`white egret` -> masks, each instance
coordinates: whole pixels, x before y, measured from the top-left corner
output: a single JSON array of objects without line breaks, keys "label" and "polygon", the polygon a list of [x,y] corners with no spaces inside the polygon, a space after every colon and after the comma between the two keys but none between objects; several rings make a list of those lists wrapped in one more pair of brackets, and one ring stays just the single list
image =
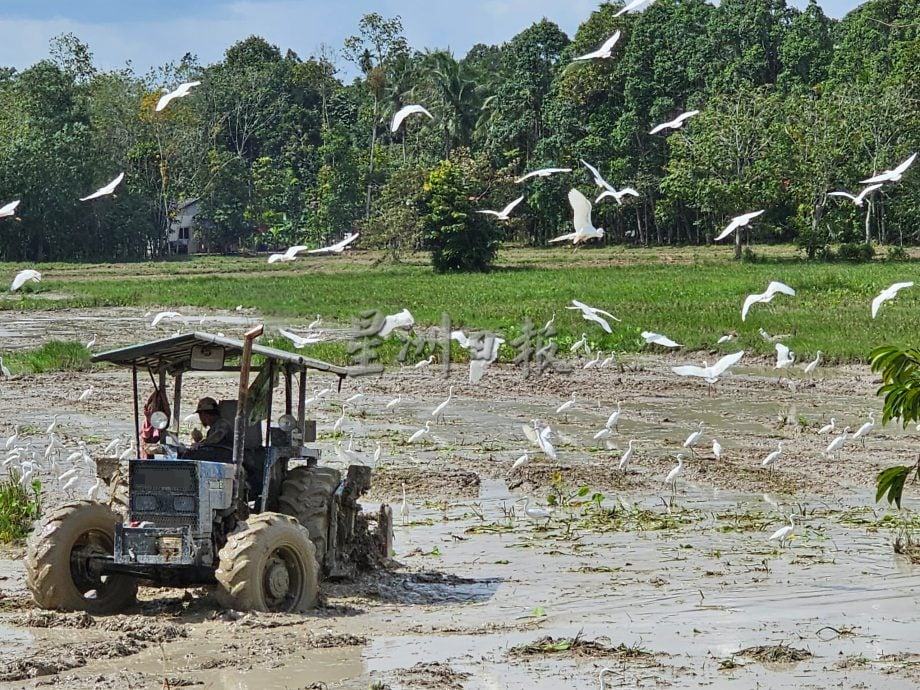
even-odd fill
[{"label": "white egret", "polygon": [[313,330],[317,328],[321,325],[322,321],[321,315],[317,314],[317,317],[307,326],[308,330]]},{"label": "white egret", "polygon": [[875,318],[880,307],[884,302],[894,299],[899,291],[914,285],[913,281],[901,282],[895,283],[885,289],[877,296],[872,300],[871,307],[871,312],[872,318]]},{"label": "white egret", "polygon": [[893,169],[883,171],[883,172],[865,180],[861,180],[859,184],[870,184],[890,182],[895,182],[899,181],[904,173],[913,163],[917,157],[917,153],[913,153],[910,157]]},{"label": "white egret", "polygon": [[66,492],[72,496],[74,488],[79,481],[80,477],[75,475],[67,480],[62,487],[62,490]]},{"label": "white egret", "polygon": [[376,441],[376,445],[375,450],[373,457],[375,467],[379,462],[382,456],[382,447],[380,441]]},{"label": "white egret", "polygon": [[342,404],[342,412],[341,417],[337,418],[333,426],[333,434],[338,435],[346,419],[346,406]]},{"label": "white egret", "polygon": [[402,402],[401,393],[396,396],[398,397],[392,399],[385,404],[385,409],[393,409]]},{"label": "white egret", "polygon": [[49,435],[55,430],[59,415],[55,414],[52,421],[50,425],[46,428],[45,433]]},{"label": "white egret", "polygon": [[633,455],[635,447],[635,440],[630,440],[627,450],[623,453],[620,459],[618,466],[619,470],[625,473],[627,469],[629,463]]},{"label": "white egret", "polygon": [[686,120],[699,114],[700,110],[691,110],[681,114],[672,120],[662,123],[654,127],[649,133],[653,135],[666,129],[678,129],[682,127]]},{"label": "white egret", "polygon": [[530,458],[529,452],[525,451],[522,455],[517,458],[513,464],[510,471],[513,472],[513,471],[529,462]]},{"label": "white egret", "polygon": [[552,516],[553,510],[549,508],[542,508],[530,505],[530,496],[524,498],[524,512],[527,517],[532,520],[542,520],[544,519],[548,521]]},{"label": "white egret", "polygon": [[[632,0],[616,13],[613,17],[618,17],[628,13],[631,13],[636,11],[643,6],[652,4],[655,0]],[[611,669],[603,669],[608,671]]]},{"label": "white egret", "polygon": [[582,314],[583,319],[597,323],[609,334],[613,332],[607,321],[598,314],[602,314],[618,322],[621,320],[603,309],[593,307],[574,299],[572,301],[573,306],[567,306],[566,309],[571,310],[580,310]]},{"label": "white egret", "polygon": [[385,316],[383,326],[377,334],[378,337],[385,338],[393,331],[397,329],[410,329],[415,323],[414,318],[407,308],[405,308],[397,313]]},{"label": "white egret", "polygon": [[16,200],[3,205],[0,209],[0,218],[11,217],[15,215],[15,212],[20,203],[20,200]]},{"label": "white egret", "polygon": [[114,437],[108,444],[104,449],[103,453],[107,456],[111,454],[117,454],[118,448],[124,441],[119,437]]},{"label": "white egret", "polygon": [[573,188],[569,190],[568,199],[573,212],[573,220],[574,232],[558,236],[548,241],[551,243],[571,240],[576,247],[580,243],[593,239],[601,239],[604,235],[604,228],[595,228],[591,217],[592,213],[592,204],[579,190]]},{"label": "white egret", "polygon": [[609,37],[597,50],[575,57],[574,60],[581,61],[596,59],[608,59],[612,57],[612,50],[622,35],[618,29],[614,34]]},{"label": "white egret", "polygon": [[619,190],[611,189],[605,190],[596,198],[595,203],[596,204],[603,200],[604,198],[611,197],[621,206],[623,202],[622,199],[626,196],[632,196],[638,198],[640,195],[638,191],[631,187],[625,187]]},{"label": "white egret", "polygon": [[706,366],[702,367],[691,365],[684,365],[675,367],[671,367],[672,372],[681,376],[691,376],[705,379],[710,385],[714,384],[723,373],[739,361],[743,356],[745,351],[743,350],[738,352],[724,356],[711,366]]},{"label": "white egret", "polygon": [[557,454],[555,449],[550,440],[552,434],[552,430],[548,425],[544,425],[539,431],[537,435],[537,443],[542,452],[548,457],[553,460],[557,460]]},{"label": "white egret", "polygon": [[501,211],[487,210],[478,210],[477,212],[481,214],[493,215],[498,220],[505,221],[509,220],[509,215],[518,204],[519,204],[524,200],[525,196],[521,195],[506,205]]},{"label": "white egret", "polygon": [[612,411],[607,420],[605,427],[609,429],[616,429],[622,412],[622,405],[621,401],[618,401],[616,410]]},{"label": "white egret", "polygon": [[163,311],[157,313],[152,320],[148,328],[154,328],[162,321],[166,319],[179,319],[186,323],[188,322],[185,317],[180,313],[176,311]]},{"label": "white egret", "polygon": [[427,116],[431,119],[434,119],[432,114],[427,109],[420,105],[416,104],[412,104],[403,107],[395,113],[391,123],[391,133],[397,132],[401,126],[403,121],[408,117],[415,114],[422,114]]},{"label": "white egret", "polygon": [[95,346],[97,338],[95,333],[93,333],[91,338],[90,340],[86,342],[85,346],[88,350]]},{"label": "white egret", "polygon": [[774,368],[783,369],[791,367],[795,360],[795,353],[793,352],[786,346],[781,343],[776,343],[775,348],[777,355],[777,361]]},{"label": "white egret", "polygon": [[597,350],[595,359],[586,362],[583,367],[585,369],[590,369],[594,368],[599,367],[601,354],[602,354],[600,350]]},{"label": "white egret", "polygon": [[443,420],[443,413],[446,408],[450,402],[452,398],[452,391],[453,387],[452,384],[449,388],[449,393],[448,397],[435,408],[432,411],[430,415],[432,417],[437,421],[439,419]]},{"label": "white egret", "polygon": [[582,333],[581,338],[570,346],[570,352],[574,353],[578,351],[576,350],[583,349],[588,350],[587,339],[586,333]]},{"label": "white egret", "polygon": [[102,480],[98,477],[93,485],[92,485],[87,493],[87,497],[89,501],[93,502],[97,501],[99,492],[100,492],[102,485]]},{"label": "white egret", "polygon": [[158,101],[155,107],[155,112],[161,112],[172,100],[187,96],[193,88],[200,85],[201,81],[191,81],[180,84],[176,89],[161,96]]},{"label": "white egret", "polygon": [[572,168],[564,168],[546,167],[548,168],[543,168],[532,171],[518,178],[513,182],[519,184],[529,179],[537,177],[547,177],[555,174],[572,172]]},{"label": "white egret", "polygon": [[718,440],[714,439],[712,449],[715,460],[720,460],[722,456],[722,452],[723,450],[721,445]]},{"label": "white egret", "polygon": [[25,283],[30,281],[35,282],[40,282],[42,278],[39,271],[32,269],[26,269],[17,273],[12,282],[10,289],[11,293],[20,289]]},{"label": "white egret", "polygon": [[689,435],[683,444],[683,447],[691,450],[691,454],[695,454],[693,447],[695,445],[701,440],[704,434],[704,429],[705,423],[701,421],[698,426],[698,430]]},{"label": "white egret", "polygon": [[646,344],[654,344],[669,348],[677,348],[682,347],[682,345],[663,335],[649,331],[643,331],[641,335],[645,340]]},{"label": "white egret", "polygon": [[777,530],[769,537],[768,541],[779,541],[780,548],[786,545],[793,535],[795,527],[794,519],[791,513],[789,517],[790,524]]},{"label": "white egret", "polygon": [[839,191],[829,192],[827,196],[843,197],[851,200],[855,206],[860,207],[863,205],[865,197],[884,186],[881,184],[873,184],[865,188],[855,196],[843,191]]},{"label": "white egret", "polygon": [[131,442],[127,448],[119,456],[119,460],[123,460],[127,459],[132,458],[135,454],[134,442]]},{"label": "white egret", "polygon": [[[17,425],[14,430],[14,433],[8,437],[5,443],[5,449],[9,450],[16,442],[18,440],[20,429],[21,428]],[[0,362],[2,362],[1,358]]]},{"label": "white egret", "polygon": [[348,233],[341,241],[325,247],[309,250],[305,253],[312,254],[341,254],[344,250],[347,247],[359,237],[360,233],[354,232],[356,233]]},{"label": "white egret", "polygon": [[685,456],[682,454],[678,454],[676,459],[678,464],[669,472],[664,481],[665,486],[671,484],[672,491],[676,492],[676,484],[678,476],[682,473]]},{"label": "white egret", "polygon": [[613,434],[613,430],[609,428],[605,427],[593,435],[593,440],[601,440],[607,438]]},{"label": "white egret", "polygon": [[845,443],[850,430],[848,425],[841,434],[834,438],[825,450],[825,454],[828,455],[836,453]]},{"label": "white egret", "polygon": [[616,359],[615,358],[615,353],[611,350],[611,355],[607,357],[603,360],[599,366],[599,368],[607,368],[610,364],[615,363]]},{"label": "white egret", "polygon": [[78,401],[83,402],[87,400],[92,394],[94,389],[91,384],[89,387],[82,391],[78,398]]},{"label": "white egret", "polygon": [[746,320],[747,313],[753,305],[757,303],[767,303],[771,302],[775,295],[780,293],[792,296],[796,294],[795,290],[789,286],[779,281],[771,281],[766,290],[762,293],[755,293],[747,296],[741,311],[742,321]]},{"label": "white egret", "polygon": [[10,370],[3,362],[3,358],[0,356],[0,373],[3,377],[8,378],[12,376],[12,372]]},{"label": "white egret", "polygon": [[308,249],[307,245],[295,245],[290,247],[283,253],[276,253],[269,256],[268,261],[269,264],[280,262],[287,262],[294,261],[298,253]]},{"label": "white egret", "polygon": [[737,229],[748,225],[752,220],[765,212],[764,210],[754,212],[746,213],[733,218],[723,231],[718,236],[714,238],[714,241],[719,241],[725,238]]},{"label": "white egret", "polygon": [[403,482],[402,487],[402,501],[400,505],[400,515],[403,526],[407,524],[409,519],[409,506],[406,494],[405,485]]},{"label": "white egret", "polygon": [[320,390],[316,393],[316,398],[319,399],[327,396],[334,392],[331,387],[327,387]]},{"label": "white egret", "polygon": [[297,350],[319,342],[322,342],[323,338],[319,336],[310,336],[304,337],[293,333],[283,328],[279,328],[279,334],[290,341]]},{"label": "white egret", "polygon": [[805,374],[811,374],[816,368],[820,364],[822,356],[822,351],[818,350],[815,359],[806,365],[804,369]]},{"label": "white egret", "polygon": [[85,197],[78,199],[81,201],[86,201],[102,197],[114,193],[115,189],[123,180],[125,173],[121,172],[116,178],[106,185],[98,189],[94,192]]},{"label": "white egret", "polygon": [[576,395],[574,392],[570,400],[565,402],[559,406],[556,410],[556,414],[566,414],[568,410],[572,408],[575,404],[576,400]]},{"label": "white egret", "polygon": [[434,361],[435,357],[434,355],[430,355],[427,359],[424,359],[414,364],[414,369],[420,369],[429,366]]},{"label": "white egret", "polygon": [[865,446],[865,438],[871,431],[875,427],[876,423],[874,412],[870,410],[869,415],[870,421],[865,423],[853,434],[852,439],[861,439],[863,447]]},{"label": "white egret", "polygon": [[722,336],[718,339],[717,344],[722,344],[730,341],[735,337],[735,333],[730,333]]},{"label": "white egret", "polygon": [[412,434],[409,439],[407,443],[411,444],[416,442],[424,436],[430,433],[430,420],[426,420],[424,429],[420,429]]},{"label": "white egret", "polygon": [[817,431],[818,435],[825,435],[835,430],[836,420],[833,416],[830,420],[830,423],[822,427]]},{"label": "white egret", "polygon": [[346,399],[345,402],[346,405],[351,405],[365,398],[365,394],[358,392]]},{"label": "white egret", "polygon": [[776,450],[768,454],[761,463],[761,467],[765,468],[770,467],[772,471],[772,469],[777,459],[781,456],[784,442],[780,441]]}]

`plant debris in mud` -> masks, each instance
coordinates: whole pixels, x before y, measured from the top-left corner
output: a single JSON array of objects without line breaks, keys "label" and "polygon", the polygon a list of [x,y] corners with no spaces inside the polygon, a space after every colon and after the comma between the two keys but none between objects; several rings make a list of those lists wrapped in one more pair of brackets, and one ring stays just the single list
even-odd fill
[{"label": "plant debris in mud", "polygon": [[408,686],[426,688],[433,690],[464,690],[462,682],[470,677],[469,673],[456,671],[450,665],[443,663],[420,663],[410,668],[398,670],[395,675]]},{"label": "plant debris in mud", "polygon": [[523,658],[553,654],[563,654],[579,658],[603,658],[616,657],[624,660],[631,659],[644,659],[649,660],[654,656],[651,652],[636,645],[628,646],[622,643],[612,647],[595,640],[582,639],[580,633],[573,638],[555,638],[548,636],[540,638],[533,642],[524,644],[511,648],[508,652],[508,656]]},{"label": "plant debris in mud", "polygon": [[746,648],[738,652],[739,655],[748,657],[760,662],[766,662],[783,663],[798,662],[813,657],[812,653],[806,650],[800,650],[784,644],[777,645],[762,645]]}]

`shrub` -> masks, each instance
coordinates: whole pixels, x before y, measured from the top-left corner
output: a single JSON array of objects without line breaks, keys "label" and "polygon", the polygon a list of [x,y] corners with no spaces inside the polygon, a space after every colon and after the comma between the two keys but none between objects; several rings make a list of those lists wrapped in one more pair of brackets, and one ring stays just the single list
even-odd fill
[{"label": "shrub", "polygon": [[34,521],[40,516],[41,510],[40,494],[41,490],[41,482],[37,479],[33,480],[27,489],[20,485],[21,475],[11,469],[8,479],[0,483],[0,542],[7,543],[25,538],[28,534]]},{"label": "shrub", "polygon": [[11,352],[4,355],[4,361],[8,363],[13,373],[43,373],[53,371],[82,370],[90,368],[90,352],[82,343],[71,341],[64,341],[52,340],[33,350]]},{"label": "shrub", "polygon": [[840,245],[837,254],[838,258],[842,260],[854,262],[867,262],[872,260],[875,255],[875,251],[871,244],[863,243],[845,243]]},{"label": "shrub", "polygon": [[895,262],[900,261],[909,261],[909,255],[902,245],[892,245],[887,248],[887,260]]}]

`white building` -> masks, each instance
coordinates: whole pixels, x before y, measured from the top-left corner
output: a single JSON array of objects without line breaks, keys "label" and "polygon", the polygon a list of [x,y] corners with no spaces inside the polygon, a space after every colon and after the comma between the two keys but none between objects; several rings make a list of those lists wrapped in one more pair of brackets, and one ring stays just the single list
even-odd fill
[{"label": "white building", "polygon": [[195,220],[199,207],[199,200],[195,198],[181,202],[177,205],[174,218],[170,223],[168,237],[169,252],[177,254],[195,254],[199,249],[199,241],[196,235],[195,226]]}]

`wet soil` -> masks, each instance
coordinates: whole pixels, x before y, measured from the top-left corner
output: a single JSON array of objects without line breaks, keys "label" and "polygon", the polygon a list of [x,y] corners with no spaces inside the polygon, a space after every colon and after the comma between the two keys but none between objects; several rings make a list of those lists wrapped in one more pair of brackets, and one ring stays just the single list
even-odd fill
[{"label": "wet soil", "polygon": [[[141,589],[138,609],[108,618],[37,610],[26,591],[21,544],[0,551],[0,688],[40,687],[368,688],[520,688],[599,687],[598,674],[607,667],[607,687],[916,687],[920,680],[912,605],[920,588],[920,571],[891,547],[908,539],[918,524],[911,513],[894,516],[874,502],[873,477],[884,466],[916,462],[917,431],[878,426],[831,458],[822,452],[833,437],[815,433],[832,417],[855,430],[879,404],[877,379],[864,367],[819,368],[816,376],[780,380],[766,362],[745,360],[708,395],[706,383],[676,378],[669,367],[705,357],[683,354],[631,357],[618,368],[525,378],[515,366],[492,366],[478,386],[467,384],[465,367],[455,365],[446,381],[438,367],[394,369],[376,377],[347,380],[341,390],[313,405],[324,462],[341,467],[347,442],[370,465],[379,442],[382,453],[366,507],[391,502],[396,523],[395,568],[323,585],[322,607],[302,617],[221,611],[207,589],[171,590]],[[81,461],[66,461],[82,441],[96,458],[111,438],[133,436],[130,373],[103,368],[88,373],[23,376],[0,382],[0,443],[19,426],[21,442],[37,453],[46,510],[88,493],[94,478]],[[182,417],[200,396],[234,397],[233,376],[206,374],[183,380]],[[536,419],[552,427],[556,461],[539,452],[522,429]],[[112,312],[132,325],[105,333],[110,346],[137,339],[142,313]],[[348,409],[341,436],[330,434],[344,399],[360,390],[366,397]],[[51,472],[77,465],[80,481],[66,491]],[[768,539],[792,515],[797,527],[788,546]],[[594,441],[619,400],[623,411],[615,433]],[[524,498],[554,511],[549,518],[530,519],[522,506]],[[455,391],[442,421],[429,416],[452,383]],[[53,413],[62,450],[44,458]],[[680,451],[687,456],[676,486],[663,484]],[[704,438],[692,453],[681,444],[704,421]],[[637,447],[626,472],[616,469],[630,438]],[[760,465],[781,440],[783,451],[771,470]],[[428,420],[431,431],[416,444],[406,442]],[[309,388],[335,384],[326,377],[310,376]],[[576,403],[564,416],[554,411],[574,394]],[[714,437],[724,447],[721,460],[711,452]],[[80,318],[108,318],[109,312],[82,312]],[[399,393],[403,402],[389,411],[384,405]],[[92,384],[95,393],[81,403],[79,393]],[[510,469],[526,450],[530,461]],[[916,505],[911,486],[904,507]],[[17,343],[32,347],[34,332]]]}]

